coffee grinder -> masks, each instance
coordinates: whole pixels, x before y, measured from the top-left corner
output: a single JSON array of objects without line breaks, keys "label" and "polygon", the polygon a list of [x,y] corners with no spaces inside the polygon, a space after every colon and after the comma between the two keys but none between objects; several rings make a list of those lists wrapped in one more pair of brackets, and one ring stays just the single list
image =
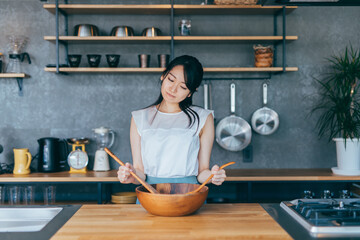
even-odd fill
[{"label": "coffee grinder", "polygon": [[96,171],[109,171],[110,169],[109,161],[108,156],[104,149],[105,147],[109,148],[113,145],[115,138],[115,132],[112,130],[108,128],[104,127],[100,127],[100,128],[93,129],[94,133],[94,137],[95,137],[98,148],[98,149],[95,154],[94,166],[93,170]]}]

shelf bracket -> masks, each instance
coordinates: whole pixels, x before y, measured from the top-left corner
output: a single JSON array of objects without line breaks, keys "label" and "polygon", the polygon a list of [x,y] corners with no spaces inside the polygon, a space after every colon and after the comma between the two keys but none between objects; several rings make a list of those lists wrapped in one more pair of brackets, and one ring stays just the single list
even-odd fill
[{"label": "shelf bracket", "polygon": [[23,78],[16,78],[18,85],[19,91],[18,95],[19,93],[19,96],[23,96]]}]

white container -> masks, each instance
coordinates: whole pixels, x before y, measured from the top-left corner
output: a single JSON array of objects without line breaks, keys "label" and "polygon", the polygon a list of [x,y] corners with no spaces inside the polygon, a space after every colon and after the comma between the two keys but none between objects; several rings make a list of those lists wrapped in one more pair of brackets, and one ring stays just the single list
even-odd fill
[{"label": "white container", "polygon": [[339,171],[340,170],[347,171],[355,172],[354,171],[360,170],[360,143],[358,139],[349,139],[351,138],[346,139],[346,147],[345,144],[345,139],[341,138],[335,138],[333,139],[336,143],[337,161]]}]

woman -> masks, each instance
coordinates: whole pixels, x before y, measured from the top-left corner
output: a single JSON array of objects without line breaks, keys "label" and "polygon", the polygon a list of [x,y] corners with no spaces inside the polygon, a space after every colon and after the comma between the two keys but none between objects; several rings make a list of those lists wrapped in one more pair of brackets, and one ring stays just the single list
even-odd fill
[{"label": "woman", "polygon": [[212,111],[206,110],[192,105],[192,97],[194,93],[200,85],[203,75],[203,69],[201,64],[196,58],[185,55],[176,58],[170,62],[160,78],[161,82],[161,88],[160,95],[155,103],[144,109],[132,112],[132,116],[130,130],[130,138],[133,161],[133,165],[127,162],[125,166],[119,166],[118,177],[121,183],[129,183],[140,184],[130,173],[130,171],[136,172],[138,176],[150,184],[165,183],[189,183],[194,184],[203,183],[211,174],[215,174],[210,181],[216,185],[221,185],[226,178],[225,171],[221,169],[216,165],[212,167],[211,172],[209,168],[210,156],[214,138],[214,122]]}]

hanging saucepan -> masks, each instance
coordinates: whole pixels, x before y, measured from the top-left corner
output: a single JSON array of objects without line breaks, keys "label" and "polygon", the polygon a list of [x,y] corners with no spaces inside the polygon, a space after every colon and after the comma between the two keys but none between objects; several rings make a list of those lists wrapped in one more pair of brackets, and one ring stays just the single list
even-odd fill
[{"label": "hanging saucepan", "polygon": [[258,133],[262,135],[269,135],[276,131],[279,125],[279,117],[277,113],[273,110],[267,107],[266,108],[267,100],[267,85],[265,82],[263,85],[263,107],[257,110],[253,113],[252,119],[251,121],[253,129]]},{"label": "hanging saucepan", "polygon": [[249,124],[243,119],[235,115],[235,85],[233,82],[230,86],[230,95],[231,115],[221,120],[218,124],[216,128],[216,140],[219,145],[225,149],[231,151],[238,151],[242,150],[247,147],[251,140],[251,128]]}]

